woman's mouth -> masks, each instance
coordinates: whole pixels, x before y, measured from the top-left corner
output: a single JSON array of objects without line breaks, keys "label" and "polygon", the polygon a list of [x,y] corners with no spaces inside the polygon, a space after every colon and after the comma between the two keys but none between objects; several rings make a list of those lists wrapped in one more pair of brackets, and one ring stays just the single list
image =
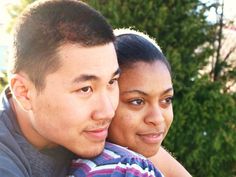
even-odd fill
[{"label": "woman's mouth", "polygon": [[142,141],[146,143],[147,144],[157,144],[161,143],[164,137],[164,131],[160,131],[162,132],[148,133],[138,134],[138,135]]}]

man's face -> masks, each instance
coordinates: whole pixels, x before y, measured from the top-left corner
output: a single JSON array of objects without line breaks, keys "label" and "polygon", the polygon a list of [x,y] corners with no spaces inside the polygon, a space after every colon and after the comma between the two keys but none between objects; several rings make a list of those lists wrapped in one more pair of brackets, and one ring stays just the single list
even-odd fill
[{"label": "man's face", "polygon": [[46,85],[44,90],[40,92],[35,91],[32,101],[32,110],[31,123],[33,128],[42,138],[47,140],[49,144],[58,144],[83,157],[91,157],[97,155],[103,150],[108,128],[113,117],[118,104],[119,92],[117,81],[119,74],[118,64],[114,47],[112,43],[109,44],[95,47],[86,48],[77,45],[67,44],[60,47],[58,53],[61,64],[60,68],[55,72],[46,76],[45,81]]}]

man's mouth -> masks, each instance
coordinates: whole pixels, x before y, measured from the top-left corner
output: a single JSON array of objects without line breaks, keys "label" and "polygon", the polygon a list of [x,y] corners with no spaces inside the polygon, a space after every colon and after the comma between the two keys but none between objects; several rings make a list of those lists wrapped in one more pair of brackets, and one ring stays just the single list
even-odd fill
[{"label": "man's mouth", "polygon": [[86,130],[84,132],[86,137],[91,140],[99,142],[101,141],[105,141],[106,138],[108,134],[108,126],[105,127],[97,128]]}]

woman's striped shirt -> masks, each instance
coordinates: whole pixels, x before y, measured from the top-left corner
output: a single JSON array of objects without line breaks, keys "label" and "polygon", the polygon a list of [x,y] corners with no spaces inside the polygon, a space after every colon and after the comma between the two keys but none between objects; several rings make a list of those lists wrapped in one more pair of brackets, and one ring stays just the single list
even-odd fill
[{"label": "woman's striped shirt", "polygon": [[155,168],[153,164],[147,159],[143,156],[127,149],[123,147],[107,142],[104,150],[100,155],[95,158],[91,159],[83,159],[79,158],[75,160],[73,160],[70,172],[70,177],[164,177],[159,170]]}]

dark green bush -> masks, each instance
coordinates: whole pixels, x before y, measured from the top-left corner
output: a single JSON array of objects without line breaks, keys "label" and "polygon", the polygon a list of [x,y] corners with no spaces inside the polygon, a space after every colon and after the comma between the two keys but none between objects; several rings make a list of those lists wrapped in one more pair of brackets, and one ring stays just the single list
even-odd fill
[{"label": "dark green bush", "polygon": [[177,0],[151,0],[147,1],[139,0],[88,0],[87,2],[94,7],[102,12],[107,18],[114,28],[123,27],[131,27],[143,31],[156,38],[170,62],[173,70],[175,93],[174,108],[175,116],[173,124],[167,137],[164,144],[184,165],[190,171],[193,176],[200,177],[211,177],[215,176],[226,177],[234,177],[236,174],[236,105],[235,93],[222,93],[226,84],[220,81],[212,82],[210,77],[207,74],[200,77],[199,72],[206,64],[215,51],[206,44],[213,44],[216,39],[217,24],[213,24],[207,21],[204,13],[210,9],[207,6],[196,0],[183,1]]}]

